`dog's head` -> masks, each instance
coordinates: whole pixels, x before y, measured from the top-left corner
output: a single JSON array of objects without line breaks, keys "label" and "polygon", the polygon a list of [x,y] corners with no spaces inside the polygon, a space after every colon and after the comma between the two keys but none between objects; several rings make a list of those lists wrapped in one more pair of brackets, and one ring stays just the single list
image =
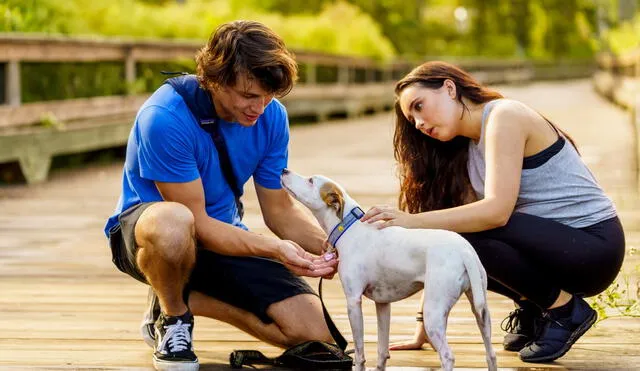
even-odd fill
[{"label": "dog's head", "polygon": [[281,176],[281,182],[284,188],[295,198],[307,207],[315,214],[327,209],[331,209],[339,219],[343,218],[346,197],[348,197],[345,191],[336,183],[330,179],[319,175],[315,175],[307,178],[285,169]]}]

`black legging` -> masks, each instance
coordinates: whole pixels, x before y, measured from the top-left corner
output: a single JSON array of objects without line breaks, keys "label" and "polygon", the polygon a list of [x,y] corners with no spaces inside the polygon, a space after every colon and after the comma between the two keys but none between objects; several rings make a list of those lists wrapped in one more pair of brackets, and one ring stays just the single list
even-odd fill
[{"label": "black legging", "polygon": [[505,226],[487,231],[462,234],[476,250],[489,278],[489,289],[517,301],[523,297],[545,309],[553,304],[561,290],[574,294],[593,296],[603,291],[613,282],[621,267],[625,252],[625,238],[619,219],[615,217],[585,228],[573,228],[549,219],[521,213],[514,213]]}]

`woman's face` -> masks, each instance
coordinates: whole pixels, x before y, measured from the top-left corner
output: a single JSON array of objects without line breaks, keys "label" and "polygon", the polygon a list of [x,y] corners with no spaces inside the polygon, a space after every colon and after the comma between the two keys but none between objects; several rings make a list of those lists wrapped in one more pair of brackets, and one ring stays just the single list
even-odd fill
[{"label": "woman's face", "polygon": [[460,111],[459,104],[456,98],[455,84],[450,80],[446,80],[442,87],[435,89],[427,88],[418,84],[414,84],[407,87],[400,93],[399,100],[401,110],[406,119],[424,134],[440,141],[448,141],[454,138],[458,135],[460,118]]}]

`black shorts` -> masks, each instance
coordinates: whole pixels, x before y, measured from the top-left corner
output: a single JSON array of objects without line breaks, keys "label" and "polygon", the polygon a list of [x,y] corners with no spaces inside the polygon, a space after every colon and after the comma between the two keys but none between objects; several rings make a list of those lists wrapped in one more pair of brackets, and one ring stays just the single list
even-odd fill
[{"label": "black shorts", "polygon": [[[184,297],[187,298],[190,291],[194,290],[255,314],[265,323],[274,322],[266,313],[268,307],[272,304],[300,294],[316,294],[304,280],[290,272],[285,266],[276,261],[264,258],[254,257],[237,257],[220,255],[199,246],[197,250],[196,263],[184,292]],[[110,230],[109,242],[112,253],[112,260],[118,269],[143,283],[147,283],[136,263],[137,246],[134,233],[137,220],[146,208],[153,204],[152,202],[134,205],[119,215],[119,223]]]}]

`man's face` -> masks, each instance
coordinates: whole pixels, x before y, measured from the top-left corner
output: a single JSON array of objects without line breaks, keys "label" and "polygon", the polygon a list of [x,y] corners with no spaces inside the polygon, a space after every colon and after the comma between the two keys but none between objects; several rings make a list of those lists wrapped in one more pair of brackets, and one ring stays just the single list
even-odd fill
[{"label": "man's face", "polygon": [[253,126],[266,107],[274,98],[274,94],[266,92],[260,85],[257,79],[246,73],[240,73],[237,78],[234,86],[224,86],[214,89],[213,94],[213,99],[216,111],[221,118],[230,122],[236,122],[243,126],[248,127]]}]

